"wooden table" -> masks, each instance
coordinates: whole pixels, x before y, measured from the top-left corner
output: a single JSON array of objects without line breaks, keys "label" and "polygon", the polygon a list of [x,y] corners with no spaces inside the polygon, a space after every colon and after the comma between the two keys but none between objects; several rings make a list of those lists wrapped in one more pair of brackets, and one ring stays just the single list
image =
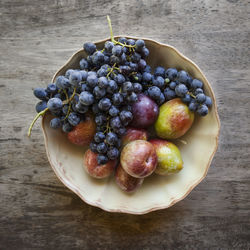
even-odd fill
[{"label": "wooden table", "polygon": [[[1,22],[0,52],[1,56],[0,71],[0,173],[0,249],[193,249],[250,249],[250,243],[250,161],[249,152],[250,104],[249,89],[250,69],[249,32],[250,22],[249,15],[250,5],[245,1],[236,0],[184,1],[152,1],[148,0],[110,1],[79,1],[48,1],[2,0],[0,4]],[[152,38],[158,41],[173,45],[200,66],[211,83],[217,97],[221,126],[221,130],[219,147],[205,180],[193,190],[189,196],[169,209],[153,212],[142,216],[108,213],[84,203],[57,179],[48,162],[39,123],[35,125],[31,139],[26,138],[27,129],[35,114],[34,107],[36,100],[32,93],[32,87],[47,85],[55,72],[84,42],[102,39],[109,35],[106,19],[108,13],[112,17],[114,34],[126,34]]]}]

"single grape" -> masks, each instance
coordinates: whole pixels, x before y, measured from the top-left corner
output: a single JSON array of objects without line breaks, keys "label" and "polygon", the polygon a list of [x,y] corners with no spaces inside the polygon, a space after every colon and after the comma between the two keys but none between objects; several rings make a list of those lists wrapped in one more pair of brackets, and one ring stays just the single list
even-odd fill
[{"label": "single grape", "polygon": [[117,135],[113,132],[109,132],[108,134],[107,132],[106,138],[106,142],[107,144],[112,146],[117,144],[118,139]]},{"label": "single grape", "polygon": [[99,101],[98,106],[98,108],[103,111],[108,111],[112,104],[111,103],[110,99],[108,98],[103,98]]},{"label": "single grape", "polygon": [[115,45],[112,49],[112,53],[113,55],[118,57],[121,56],[122,52],[123,54],[122,48],[123,47],[119,45]]},{"label": "single grape", "polygon": [[182,102],[186,103],[184,104],[189,104],[190,103],[192,99],[190,95],[189,94],[185,94],[185,96],[181,98]]},{"label": "single grape", "polygon": [[196,102],[201,104],[205,102],[206,101],[206,97],[202,92],[200,95],[199,93],[196,97]]},{"label": "single grape", "polygon": [[137,51],[141,51],[142,49],[145,45],[145,44],[144,40],[139,39],[135,42],[136,48]]},{"label": "single grape", "polygon": [[122,85],[122,90],[124,93],[128,93],[128,94],[132,93],[133,89],[133,84],[131,82],[127,81],[126,83],[125,81]]},{"label": "single grape", "polygon": [[125,82],[125,77],[121,74],[117,74],[114,78],[115,82],[119,85],[120,85]]},{"label": "single grape", "polygon": [[107,78],[103,76],[104,77],[100,77],[98,80],[98,86],[101,88],[107,88],[108,86],[108,79]]},{"label": "single grape", "polygon": [[148,93],[151,98],[155,100],[157,100],[159,97],[160,99],[161,91],[158,87],[154,86],[148,88]]},{"label": "single grape", "polygon": [[187,87],[183,84],[178,84],[175,89],[175,92],[177,96],[181,97],[185,96],[185,95],[188,91]]},{"label": "single grape", "polygon": [[196,89],[195,90],[194,95],[202,94],[203,93],[203,89],[199,88],[198,88]]},{"label": "single grape", "polygon": [[84,43],[83,47],[86,52],[88,55],[92,55],[96,50],[96,45],[94,43],[88,42],[86,43]]},{"label": "single grape", "polygon": [[117,90],[118,92],[118,86],[116,82],[117,81],[111,80],[108,82],[107,93],[112,94],[116,92]]},{"label": "single grape", "polygon": [[82,75],[81,75],[80,71],[76,71],[76,70],[74,71],[70,74],[69,81],[72,86],[76,87],[82,79]]},{"label": "single grape", "polygon": [[110,41],[106,41],[104,45],[105,50],[110,53],[111,53],[114,46],[114,43]]},{"label": "single grape", "polygon": [[97,152],[101,154],[105,154],[107,152],[108,148],[106,144],[107,143],[102,142],[98,144],[97,147]]},{"label": "single grape", "polygon": [[191,100],[191,103],[190,101],[188,108],[189,106],[189,110],[194,112],[195,111],[196,111],[199,105],[199,104],[194,101],[196,100]]},{"label": "single grape", "polygon": [[49,83],[51,84],[48,84],[46,91],[47,93],[54,94],[56,93],[58,89],[57,88],[55,84],[53,83]]},{"label": "single grape", "polygon": [[66,133],[70,132],[73,128],[71,124],[69,122],[65,121],[64,120],[64,124],[62,126],[62,130]]},{"label": "single grape", "polygon": [[176,95],[175,91],[172,90],[168,88],[167,87],[164,91],[164,95],[166,100],[170,100],[175,98],[176,96]]},{"label": "single grape", "polygon": [[175,90],[176,86],[177,86],[176,82],[172,81],[169,85],[169,88],[173,90]]},{"label": "single grape", "polygon": [[104,55],[101,51],[98,51],[94,52],[94,53],[92,57],[92,60],[94,64],[95,65],[99,65],[104,62]]},{"label": "single grape", "polygon": [[135,44],[135,40],[133,39],[128,39],[127,42],[128,45],[134,46]]},{"label": "single grape", "polygon": [[74,70],[73,69],[69,69],[65,72],[65,76],[68,80],[70,76],[70,75]]},{"label": "single grape", "polygon": [[105,134],[102,132],[97,132],[94,136],[94,140],[96,143],[100,143],[104,141],[105,139]]},{"label": "single grape", "polygon": [[113,117],[117,116],[119,113],[119,109],[116,107],[112,105],[110,109],[109,110],[109,115]]},{"label": "single grape", "polygon": [[102,165],[107,163],[108,161],[108,157],[104,155],[100,154],[98,154],[97,159],[98,165]]},{"label": "single grape", "polygon": [[93,88],[97,85],[98,81],[98,79],[96,75],[94,74],[89,74],[87,78],[87,86],[91,88]]},{"label": "single grape", "polygon": [[108,70],[106,69],[101,68],[97,71],[97,75],[98,77],[107,76],[108,72]]},{"label": "single grape", "polygon": [[138,101],[138,98],[136,93],[133,92],[127,96],[126,100],[131,104],[132,104]]},{"label": "single grape", "polygon": [[124,100],[124,99],[121,93],[115,93],[112,97],[112,103],[117,106],[122,104]]},{"label": "single grape", "polygon": [[206,99],[205,104],[209,107],[213,106],[212,105],[212,99],[208,96],[206,96]]},{"label": "single grape", "polygon": [[95,142],[91,142],[90,144],[90,148],[92,152],[97,153],[98,153],[97,150],[97,144]]},{"label": "single grape", "polygon": [[124,75],[127,75],[131,73],[132,71],[130,67],[126,65],[122,65],[119,67],[119,71]]},{"label": "single grape", "polygon": [[75,126],[79,124],[80,122],[80,117],[76,114],[78,113],[72,112],[71,112],[68,117],[68,122],[73,126]]},{"label": "single grape", "polygon": [[139,71],[138,70],[138,64],[137,63],[129,62],[129,66],[133,72]]},{"label": "single grape", "polygon": [[84,105],[87,105],[88,106],[94,103],[94,97],[90,92],[85,91],[81,92],[81,93],[79,97],[79,101]]},{"label": "single grape", "polygon": [[178,72],[177,76],[177,80],[182,83],[185,84],[187,83],[188,79],[188,73],[186,71],[182,70]]},{"label": "single grape", "polygon": [[152,69],[151,69],[150,65],[146,65],[145,70],[144,68],[144,72],[151,73]]},{"label": "single grape", "polygon": [[149,56],[149,50],[145,47],[144,46],[141,50],[141,54],[142,58],[145,58]]},{"label": "single grape", "polygon": [[140,61],[141,57],[141,55],[139,53],[135,52],[131,55],[131,60],[132,62],[137,63]]},{"label": "single grape", "polygon": [[80,67],[80,69],[85,70],[87,70],[89,66],[88,61],[84,58],[82,59],[81,59],[79,63]]},{"label": "single grape", "polygon": [[146,82],[150,82],[152,79],[152,74],[147,72],[144,72],[142,75],[142,80]]},{"label": "single grape", "polygon": [[141,84],[136,82],[134,83],[133,84],[133,89],[135,93],[141,93],[143,89]]},{"label": "single grape", "polygon": [[37,103],[35,108],[37,113],[39,113],[45,109],[47,108],[47,102],[45,101],[41,101]]},{"label": "single grape", "polygon": [[193,80],[191,84],[191,88],[195,89],[199,88],[203,88],[203,84],[200,80],[196,79],[193,79]]},{"label": "single grape", "polygon": [[106,90],[103,88],[99,88],[101,87],[97,86],[93,89],[93,93],[96,99],[100,99],[106,95]]},{"label": "single grape", "polygon": [[165,68],[164,68],[160,66],[159,66],[155,68],[154,73],[155,76],[161,76],[163,79],[165,76]]},{"label": "single grape", "polygon": [[56,85],[58,89],[65,89],[70,87],[71,86],[69,81],[70,80],[63,76],[58,76],[56,79]]},{"label": "single grape", "polygon": [[110,64],[112,65],[121,63],[120,62],[120,58],[114,55],[113,54],[110,58]]},{"label": "single grape", "polygon": [[88,72],[84,70],[80,70],[79,72],[81,75],[81,81],[86,81],[86,80],[88,76]]},{"label": "single grape", "polygon": [[152,81],[153,85],[156,86],[161,89],[164,87],[165,83],[163,77],[159,76],[153,76]]},{"label": "single grape", "polygon": [[33,92],[35,97],[36,97],[41,100],[47,100],[48,98],[47,93],[45,88],[35,88]]},{"label": "single grape", "polygon": [[138,69],[142,71],[145,69],[146,65],[147,65],[145,60],[144,59],[140,59],[138,63]]},{"label": "single grape", "polygon": [[115,117],[110,119],[110,124],[111,128],[116,129],[118,129],[122,126],[120,118],[117,116]]},{"label": "single grape", "polygon": [[114,160],[118,158],[119,156],[119,150],[115,147],[113,147],[109,149],[107,153],[107,155],[110,160]]},{"label": "single grape", "polygon": [[89,109],[89,106],[85,105],[84,105],[80,102],[78,102],[75,106],[75,111],[81,114],[82,114],[86,113]]},{"label": "single grape", "polygon": [[197,110],[197,113],[201,116],[206,116],[208,113],[208,107],[204,104],[203,104],[199,106]]},{"label": "single grape", "polygon": [[156,100],[156,102],[159,106],[165,102],[165,97],[163,93],[161,93],[160,96],[160,98]]},{"label": "single grape", "polygon": [[49,100],[47,104],[48,109],[51,111],[57,111],[61,109],[63,105],[62,100],[58,98],[53,98],[49,99]]},{"label": "single grape", "polygon": [[124,126],[126,126],[133,120],[133,116],[131,112],[127,111],[121,111],[119,116],[121,121]]},{"label": "single grape", "polygon": [[56,129],[60,128],[62,124],[61,125],[61,121],[60,118],[54,118],[52,119],[51,119],[50,123],[50,127],[54,129]]},{"label": "single grape", "polygon": [[172,68],[168,68],[165,73],[165,78],[167,78],[171,81],[174,81],[177,76],[178,71],[176,70],[178,69]]}]

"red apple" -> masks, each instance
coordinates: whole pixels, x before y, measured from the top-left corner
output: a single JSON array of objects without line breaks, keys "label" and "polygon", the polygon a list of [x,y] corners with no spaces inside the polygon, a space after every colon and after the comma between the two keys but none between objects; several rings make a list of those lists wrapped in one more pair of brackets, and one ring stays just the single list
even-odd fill
[{"label": "red apple", "polygon": [[136,178],[143,178],[148,176],[153,173],[157,165],[157,155],[155,150],[152,144],[144,140],[136,140],[127,144],[123,149],[121,153],[120,161],[123,168],[128,174]]},{"label": "red apple", "polygon": [[98,165],[97,160],[97,154],[88,149],[84,154],[83,165],[88,174],[92,176],[93,177],[100,179],[104,178],[109,177],[114,170],[117,162],[116,160],[111,160],[107,162],[108,163],[102,165]]},{"label": "red apple", "polygon": [[154,101],[147,96],[143,94],[139,94],[138,97],[138,101],[132,105],[132,109],[133,119],[131,123],[131,124],[133,127],[142,128],[146,128],[153,124],[156,120],[158,116],[159,111],[158,106]]},{"label": "red apple", "polygon": [[92,115],[86,115],[86,119],[73,128],[73,130],[68,133],[67,136],[69,141],[74,144],[81,146],[85,146],[89,145],[91,141],[92,141],[96,131],[96,125],[94,119]]},{"label": "red apple", "polygon": [[126,133],[122,138],[122,145],[124,146],[130,142],[136,140],[146,140],[148,139],[148,135],[146,130],[144,129],[140,129],[129,127],[128,126]]},{"label": "red apple", "polygon": [[116,170],[115,176],[117,185],[124,191],[127,192],[133,192],[137,190],[142,184],[144,179],[142,178],[137,178],[133,177],[126,172],[122,167],[120,163]]}]

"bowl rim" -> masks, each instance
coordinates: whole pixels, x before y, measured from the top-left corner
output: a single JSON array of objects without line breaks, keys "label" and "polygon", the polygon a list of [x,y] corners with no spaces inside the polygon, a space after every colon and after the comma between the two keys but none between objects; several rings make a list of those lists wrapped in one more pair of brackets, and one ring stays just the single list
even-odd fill
[{"label": "bowl rim", "polygon": [[[128,209],[117,208],[107,208],[97,201],[93,202],[88,200],[87,198],[83,196],[74,184],[70,182],[65,179],[61,178],[54,165],[53,164],[48,151],[48,137],[44,128],[45,118],[46,114],[42,119],[41,124],[45,143],[45,147],[47,156],[50,164],[53,170],[60,181],[67,187],[76,194],[86,203],[92,206],[98,207],[105,211],[110,212],[124,213],[138,215],[146,214],[153,211],[164,209],[168,208],[172,206],[176,203],[182,200],[202,181],[206,176],[209,168],[211,164],[213,158],[218,148],[220,129],[221,128],[216,99],[212,88],[209,82],[199,67],[192,60],[188,58],[180,52],[174,47],[168,44],[165,44],[148,38],[144,38],[125,35],[118,35],[113,38],[125,37],[132,39],[142,39],[147,42],[148,41],[153,43],[157,45],[166,47],[172,50],[189,63],[191,63],[194,67],[202,76],[206,81],[208,83],[207,86],[212,94],[212,96],[215,114],[218,130],[216,137],[215,136],[216,143],[215,147],[210,157],[204,172],[203,176],[196,181],[193,185],[191,185],[184,195],[177,199],[173,199],[170,204],[166,205],[156,206],[151,206],[142,210],[138,211],[132,211]],[[77,55],[83,52],[85,49],[80,49],[73,54],[67,61],[54,75],[51,82],[54,82],[56,77],[59,72],[65,69],[70,61]],[[104,42],[111,39],[108,36],[107,38],[93,42],[96,44]]]}]

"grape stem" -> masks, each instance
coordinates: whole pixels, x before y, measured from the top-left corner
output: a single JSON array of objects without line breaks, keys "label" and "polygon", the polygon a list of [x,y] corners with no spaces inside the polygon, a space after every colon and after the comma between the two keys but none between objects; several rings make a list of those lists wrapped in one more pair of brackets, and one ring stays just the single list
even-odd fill
[{"label": "grape stem", "polygon": [[110,19],[109,15],[107,15],[107,19],[110,31],[110,34],[111,40],[114,44],[118,44],[124,47],[132,48],[132,49],[136,47],[136,45],[130,45],[124,44],[120,42],[115,40],[114,37],[112,29],[111,19]]},{"label": "grape stem", "polygon": [[39,117],[45,114],[48,110],[48,108],[45,109],[37,114],[33,120],[29,128],[28,133],[28,137],[31,135],[31,131],[35,123]]},{"label": "grape stem", "polygon": [[188,93],[189,95],[195,99],[196,99],[196,97],[193,93],[189,92]]}]

